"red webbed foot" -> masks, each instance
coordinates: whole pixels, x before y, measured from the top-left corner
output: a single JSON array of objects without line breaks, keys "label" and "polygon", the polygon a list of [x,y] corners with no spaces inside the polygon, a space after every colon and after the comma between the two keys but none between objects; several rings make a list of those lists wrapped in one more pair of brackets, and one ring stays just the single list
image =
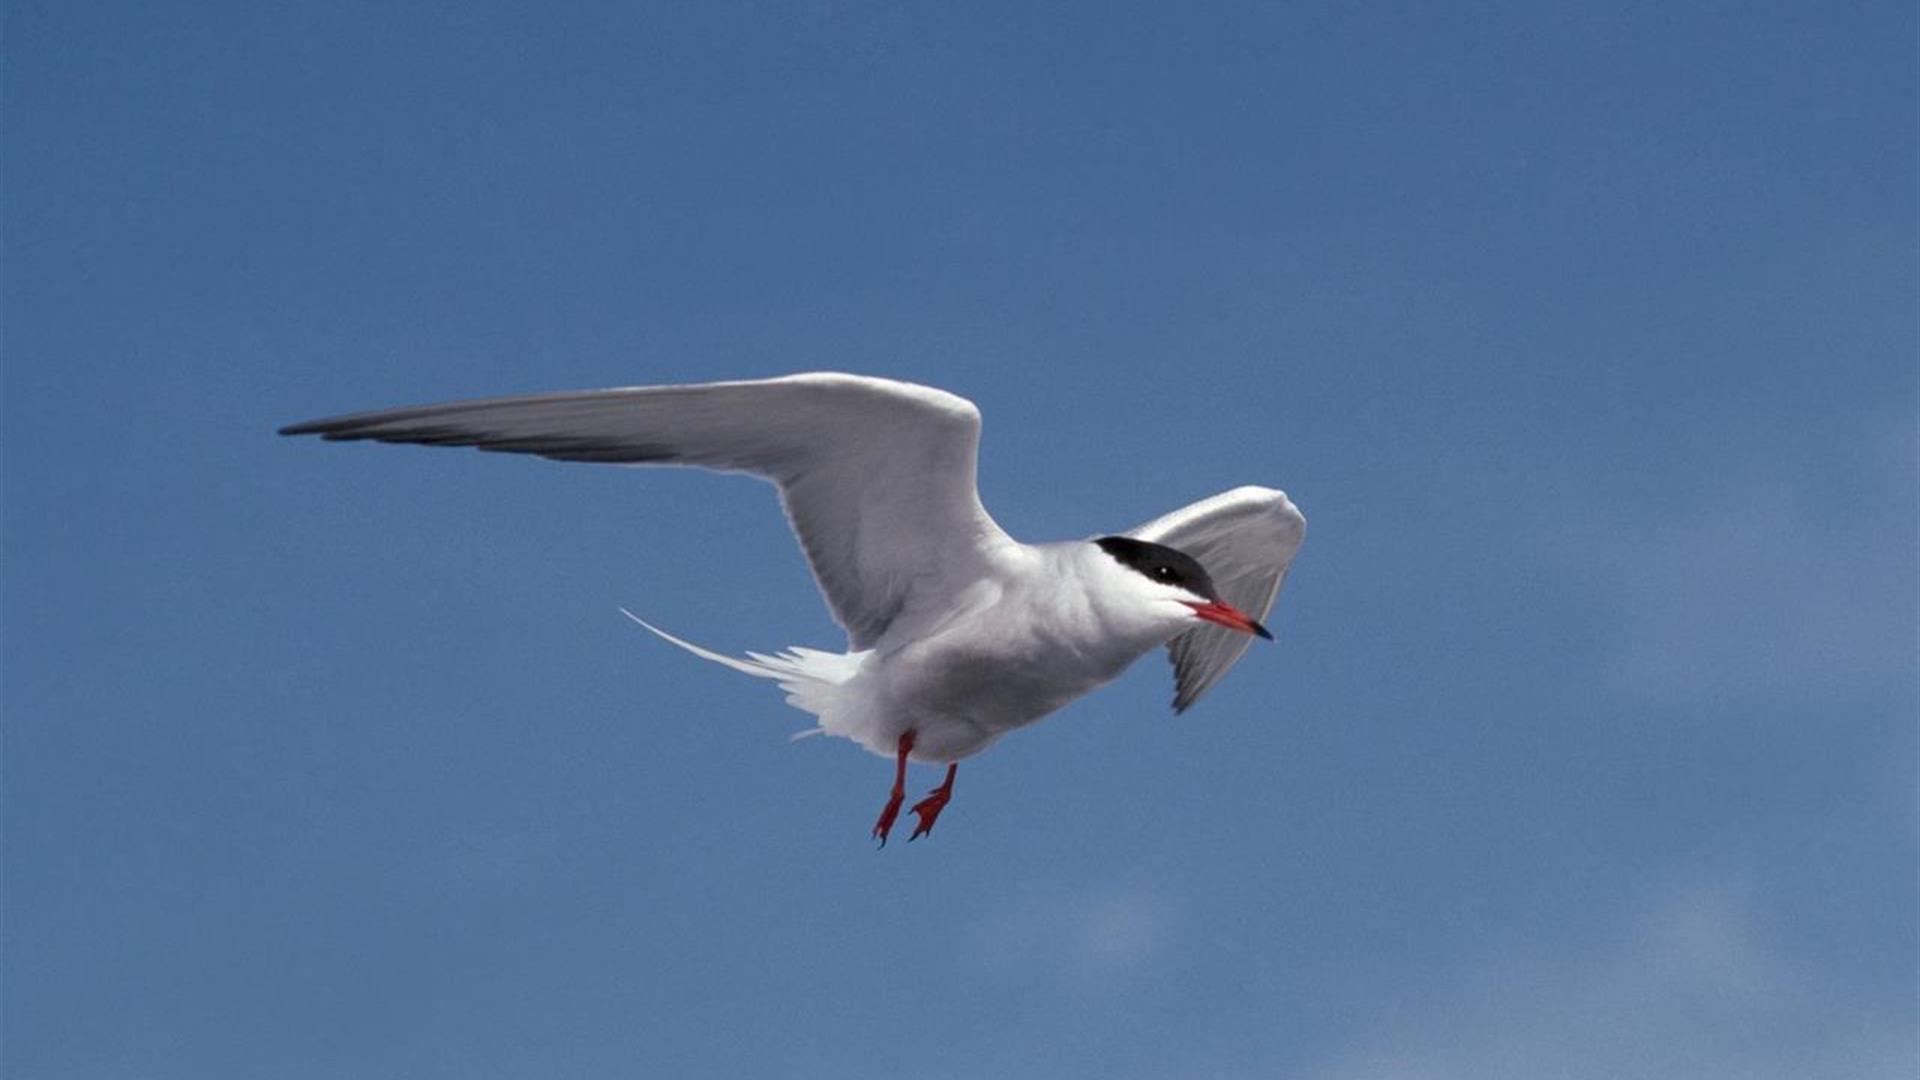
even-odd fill
[{"label": "red webbed foot", "polygon": [[878,840],[879,846],[884,847],[904,800],[904,791],[895,790],[884,807],[872,831],[872,837]]},{"label": "red webbed foot", "polygon": [[911,808],[911,811],[919,817],[918,825],[909,838],[910,842],[930,833],[940,813],[951,799],[953,786],[958,764],[949,764],[944,782]]},{"label": "red webbed foot", "polygon": [[897,743],[896,773],[889,797],[870,835],[877,840],[880,847],[884,847],[904,799],[904,784],[907,761],[915,742],[915,733],[910,730],[900,736]]}]

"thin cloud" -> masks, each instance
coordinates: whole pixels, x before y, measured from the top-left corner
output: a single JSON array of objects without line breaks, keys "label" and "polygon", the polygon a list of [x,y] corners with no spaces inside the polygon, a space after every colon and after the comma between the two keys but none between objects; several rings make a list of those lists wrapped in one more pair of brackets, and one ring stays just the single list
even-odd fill
[{"label": "thin cloud", "polygon": [[1583,950],[1518,949],[1485,956],[1434,1001],[1434,1008],[1399,1030],[1382,1033],[1312,1073],[1319,1080],[1628,1080],[1681,1077],[1705,1080],[1782,1080],[1818,1076],[1876,1080],[1911,1076],[1916,1050],[1910,1017],[1868,1016],[1821,998],[1759,929],[1744,889],[1736,882],[1698,880],[1672,884],[1634,913],[1624,931],[1600,948]]},{"label": "thin cloud", "polygon": [[1036,888],[997,901],[994,910],[977,921],[965,962],[988,970],[1047,971],[1070,986],[1082,989],[1106,986],[1147,969],[1161,952],[1173,923],[1169,901],[1151,889],[1128,885],[1074,889]]},{"label": "thin cloud", "polygon": [[1563,510],[1551,531],[1573,580],[1611,620],[1604,639],[1606,671],[1614,688],[1626,694],[1687,703],[1822,698],[1911,688],[1915,651],[1915,560],[1912,488],[1914,435],[1911,429],[1867,446],[1839,494],[1803,477],[1759,476],[1734,470],[1707,485],[1692,505],[1652,512],[1625,501],[1601,511],[1589,506]]}]

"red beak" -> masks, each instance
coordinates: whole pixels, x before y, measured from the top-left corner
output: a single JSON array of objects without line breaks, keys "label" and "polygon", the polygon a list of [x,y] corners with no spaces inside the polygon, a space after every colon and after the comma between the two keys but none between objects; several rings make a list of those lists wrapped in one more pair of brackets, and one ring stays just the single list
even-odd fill
[{"label": "red beak", "polygon": [[1241,632],[1251,634],[1269,640],[1273,640],[1271,633],[1258,622],[1225,601],[1215,600],[1207,603],[1182,602],[1193,608],[1198,618]]}]

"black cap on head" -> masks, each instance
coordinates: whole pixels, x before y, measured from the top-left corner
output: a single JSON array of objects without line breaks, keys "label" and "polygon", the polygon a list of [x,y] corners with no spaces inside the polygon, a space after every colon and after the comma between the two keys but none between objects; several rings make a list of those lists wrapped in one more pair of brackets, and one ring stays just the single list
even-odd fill
[{"label": "black cap on head", "polygon": [[1209,600],[1219,599],[1214,585],[1206,570],[1193,558],[1173,548],[1128,537],[1108,536],[1092,541],[1123,565],[1157,582],[1181,588]]}]

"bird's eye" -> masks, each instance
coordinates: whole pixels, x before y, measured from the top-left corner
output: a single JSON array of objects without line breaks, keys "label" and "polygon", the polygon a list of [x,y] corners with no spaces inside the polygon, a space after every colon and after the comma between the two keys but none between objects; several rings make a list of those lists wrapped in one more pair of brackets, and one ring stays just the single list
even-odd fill
[{"label": "bird's eye", "polygon": [[1170,582],[1174,580],[1176,576],[1175,571],[1170,567],[1162,566],[1155,569],[1154,575],[1158,580]]}]

